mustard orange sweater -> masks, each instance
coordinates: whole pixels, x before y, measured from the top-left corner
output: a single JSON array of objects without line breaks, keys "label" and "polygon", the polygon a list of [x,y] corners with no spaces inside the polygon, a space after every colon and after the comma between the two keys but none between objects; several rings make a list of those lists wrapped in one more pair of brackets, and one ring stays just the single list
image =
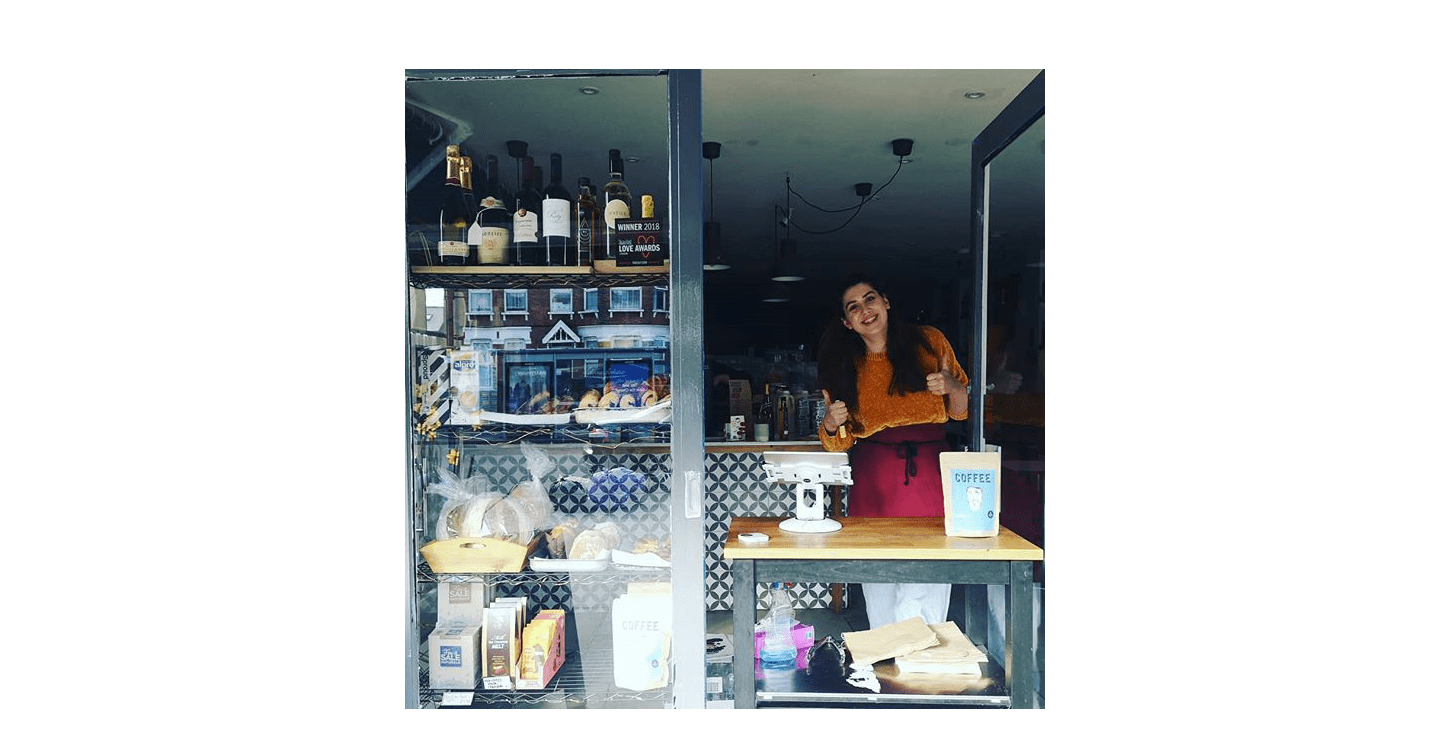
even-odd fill
[{"label": "mustard orange sweater", "polygon": [[[838,452],[848,450],[858,438],[870,436],[886,428],[926,423],[942,423],[948,420],[947,397],[935,395],[925,390],[890,396],[888,389],[892,375],[892,369],[886,355],[867,353],[857,364],[857,407],[852,417],[864,427],[861,435],[853,434],[845,424],[839,435],[827,435],[823,424],[818,427],[818,437],[826,451]],[[921,326],[932,354],[923,354],[920,359],[924,372],[938,372],[944,360],[947,371],[964,387],[968,382],[967,375],[956,359],[953,349],[940,331],[930,326]],[[964,420],[968,416],[964,411],[960,416],[950,415],[952,420]]]}]

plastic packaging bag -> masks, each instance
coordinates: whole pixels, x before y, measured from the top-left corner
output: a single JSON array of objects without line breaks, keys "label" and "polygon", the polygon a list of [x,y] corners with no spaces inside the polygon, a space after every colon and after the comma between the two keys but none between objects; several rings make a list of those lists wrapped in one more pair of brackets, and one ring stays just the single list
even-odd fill
[{"label": "plastic packaging bag", "polygon": [[492,489],[486,478],[476,475],[463,480],[449,470],[440,469],[438,482],[428,487],[427,492],[444,497],[444,505],[435,526],[434,540],[443,540],[464,537],[486,537],[492,535],[486,521],[487,511],[502,498],[502,494]]},{"label": "plastic packaging bag", "polygon": [[530,475],[530,480],[516,485],[510,492],[508,496],[528,518],[534,528],[543,528],[553,512],[553,504],[547,488],[542,481],[555,467],[555,463],[546,452],[532,444],[521,444],[520,448],[525,458]]},{"label": "plastic packaging bag", "polygon": [[636,495],[645,483],[645,475],[623,467],[615,467],[608,470],[601,470],[593,473],[588,484],[588,494],[591,502],[596,510],[605,511],[617,511],[627,508],[635,503]]}]

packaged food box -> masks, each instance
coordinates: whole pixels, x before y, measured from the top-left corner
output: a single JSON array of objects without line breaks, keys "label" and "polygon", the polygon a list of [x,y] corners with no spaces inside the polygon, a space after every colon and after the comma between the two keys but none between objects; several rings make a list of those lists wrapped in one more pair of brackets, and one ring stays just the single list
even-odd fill
[{"label": "packaged food box", "polygon": [[448,350],[444,347],[420,347],[417,352],[415,376],[416,383],[415,410],[414,421],[423,426],[435,427],[450,423],[451,409]]},{"label": "packaged food box", "polygon": [[483,630],[484,657],[482,669],[484,689],[512,689],[517,657],[518,638],[515,632],[516,624],[516,608],[511,605],[491,605],[486,611],[486,623]]},{"label": "packaged food box", "polygon": [[489,586],[481,583],[457,582],[459,583],[439,583],[437,587],[437,618],[439,627],[456,627],[481,626],[484,621],[484,613],[488,602]]},{"label": "packaged food box", "polygon": [[480,669],[480,648],[481,626],[476,625],[464,627],[436,627],[429,636],[429,683],[432,689],[474,689],[477,685]]},{"label": "packaged food box", "polygon": [[482,418],[481,354],[478,350],[457,348],[448,350],[449,384],[448,390],[452,400],[451,415],[447,422],[456,425],[468,425],[481,424]]},{"label": "packaged food box", "polygon": [[562,665],[565,657],[565,611],[558,609],[540,611],[525,627],[521,643],[521,655],[516,688],[520,690],[538,690],[547,685]]}]

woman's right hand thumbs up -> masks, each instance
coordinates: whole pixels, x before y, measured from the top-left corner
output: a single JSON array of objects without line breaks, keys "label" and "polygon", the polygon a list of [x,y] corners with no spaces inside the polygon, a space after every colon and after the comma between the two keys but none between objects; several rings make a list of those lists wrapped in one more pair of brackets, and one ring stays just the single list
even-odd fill
[{"label": "woman's right hand thumbs up", "polygon": [[839,434],[842,427],[850,419],[849,411],[845,403],[839,400],[833,401],[828,391],[823,390],[822,392],[826,407],[825,416],[823,420],[823,426],[828,434]]}]

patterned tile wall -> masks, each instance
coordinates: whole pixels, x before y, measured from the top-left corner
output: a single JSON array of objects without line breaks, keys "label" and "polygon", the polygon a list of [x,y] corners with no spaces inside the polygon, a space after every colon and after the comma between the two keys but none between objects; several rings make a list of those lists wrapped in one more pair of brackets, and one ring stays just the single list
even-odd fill
[{"label": "patterned tile wall", "polygon": [[[733,582],[729,567],[720,556],[732,517],[789,517],[794,514],[795,498],[793,486],[766,481],[760,453],[707,453],[705,459],[705,500],[706,611],[729,610],[733,607]],[[793,585],[789,592],[794,606],[801,608],[823,608],[831,606],[829,584],[800,584]],[[757,608],[765,608],[768,586],[757,585]]]},{"label": "patterned tile wall", "polygon": [[[557,515],[574,515],[586,526],[607,519],[620,526],[622,542],[627,545],[641,537],[665,538],[669,533],[669,488],[672,466],[669,454],[613,453],[549,455],[557,467],[546,478],[551,481],[549,491]],[[794,487],[766,481],[759,453],[707,453],[705,457],[704,526],[706,564],[705,611],[729,611],[733,606],[733,583],[728,566],[719,556],[733,516],[788,517],[794,513]],[[491,488],[504,493],[532,478],[523,451],[516,446],[464,447],[457,472],[461,477],[486,476]],[[532,604],[541,608],[573,607],[577,610],[606,610],[618,589],[591,581],[574,581],[570,584],[548,583],[500,586],[498,595],[529,595]],[[638,473],[638,487],[609,506],[598,506],[580,479],[590,479],[595,472],[621,468]],[[831,606],[829,584],[795,584],[789,593],[798,608],[825,608]],[[444,461],[445,448],[431,447],[425,462],[430,485],[436,481],[437,469],[451,469]],[[442,496],[429,495],[423,522],[435,523],[444,503]],[[757,586],[757,608],[765,608],[768,586]]]}]

